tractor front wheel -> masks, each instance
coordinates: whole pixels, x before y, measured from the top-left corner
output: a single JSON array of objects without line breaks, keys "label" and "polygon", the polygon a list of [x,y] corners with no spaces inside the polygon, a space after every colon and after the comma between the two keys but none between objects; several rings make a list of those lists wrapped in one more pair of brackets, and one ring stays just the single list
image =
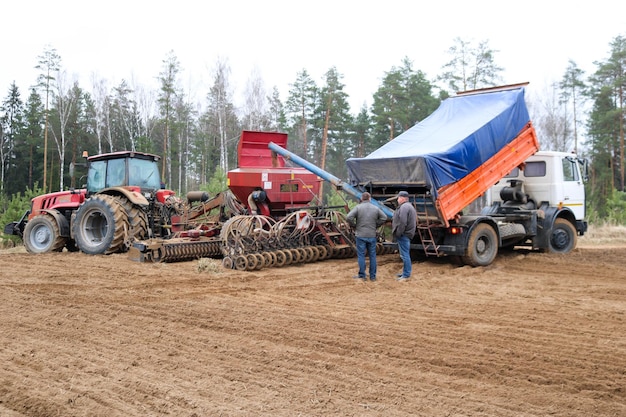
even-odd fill
[{"label": "tractor front wheel", "polygon": [[127,214],[125,209],[118,199],[108,195],[100,194],[92,197],[85,201],[76,212],[76,216],[72,226],[74,238],[77,246],[82,252],[93,255],[100,254],[109,254],[128,250],[126,243],[130,227]]},{"label": "tractor front wheel", "polygon": [[48,214],[41,214],[28,221],[24,229],[23,241],[27,252],[37,254],[51,252],[58,252],[62,251],[66,243],[66,238],[60,236],[60,229],[54,217]]}]

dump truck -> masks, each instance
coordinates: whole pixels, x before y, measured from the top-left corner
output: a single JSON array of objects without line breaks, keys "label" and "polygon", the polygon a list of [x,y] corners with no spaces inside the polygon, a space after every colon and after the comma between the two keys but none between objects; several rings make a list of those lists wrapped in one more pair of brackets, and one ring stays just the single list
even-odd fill
[{"label": "dump truck", "polygon": [[[500,249],[522,247],[565,254],[575,248],[578,237],[586,233],[584,184],[586,163],[574,154],[540,151],[536,132],[529,116],[524,97],[526,83],[460,93],[445,100],[433,114],[365,157],[347,159],[349,181],[342,181],[274,144],[272,150],[309,169],[338,188],[355,197],[367,190],[373,200],[392,209],[398,191],[407,191],[417,213],[417,230],[411,244],[412,254],[419,256],[448,256],[459,265],[486,266],[492,263]],[[469,205],[483,195],[495,195],[492,204],[475,213],[468,212]]]}]

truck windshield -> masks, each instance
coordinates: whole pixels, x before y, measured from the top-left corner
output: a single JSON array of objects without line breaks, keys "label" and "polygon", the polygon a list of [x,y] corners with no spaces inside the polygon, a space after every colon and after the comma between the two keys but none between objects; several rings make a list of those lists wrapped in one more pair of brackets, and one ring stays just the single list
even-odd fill
[{"label": "truck windshield", "polygon": [[155,162],[156,161],[132,158],[129,161],[129,185],[133,185],[138,186],[144,189],[160,189],[160,177],[157,163]]}]

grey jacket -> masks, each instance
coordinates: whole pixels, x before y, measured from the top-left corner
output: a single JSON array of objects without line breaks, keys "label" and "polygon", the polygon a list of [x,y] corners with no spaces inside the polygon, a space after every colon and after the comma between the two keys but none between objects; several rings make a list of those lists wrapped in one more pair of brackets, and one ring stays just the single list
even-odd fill
[{"label": "grey jacket", "polygon": [[355,229],[355,234],[357,237],[368,238],[376,237],[376,229],[386,222],[387,218],[384,212],[369,201],[362,201],[349,212],[347,216],[347,220]]},{"label": "grey jacket", "polygon": [[395,239],[403,235],[411,239],[414,237],[416,230],[416,211],[412,204],[407,201],[395,210],[392,222],[392,234]]}]

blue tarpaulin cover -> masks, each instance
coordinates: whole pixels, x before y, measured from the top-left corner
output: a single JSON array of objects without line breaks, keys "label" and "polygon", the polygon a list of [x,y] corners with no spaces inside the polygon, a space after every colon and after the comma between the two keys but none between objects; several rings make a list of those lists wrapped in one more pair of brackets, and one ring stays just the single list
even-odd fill
[{"label": "blue tarpaulin cover", "polygon": [[473,171],[517,137],[530,120],[524,97],[524,87],[513,88],[513,89],[454,96],[443,101],[437,110],[425,119],[364,158],[351,158],[346,161],[350,182],[354,185],[396,187],[410,186],[427,187],[435,196],[441,187],[459,180]]}]

